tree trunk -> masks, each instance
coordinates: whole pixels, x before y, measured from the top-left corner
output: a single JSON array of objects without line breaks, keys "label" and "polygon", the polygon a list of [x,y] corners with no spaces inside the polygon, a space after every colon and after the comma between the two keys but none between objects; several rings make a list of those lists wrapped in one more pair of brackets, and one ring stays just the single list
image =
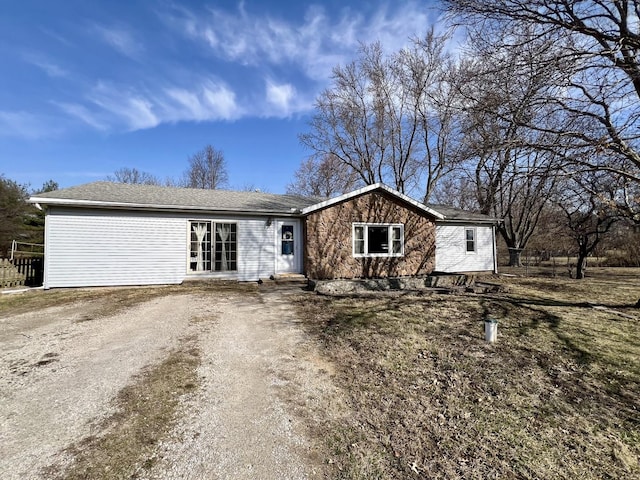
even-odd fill
[{"label": "tree trunk", "polygon": [[520,267],[522,266],[521,259],[521,254],[523,250],[522,248],[511,248],[510,246],[509,251],[509,266],[516,267]]},{"label": "tree trunk", "polygon": [[587,255],[581,252],[578,256],[576,268],[576,279],[583,279],[585,275],[584,271],[586,266]]}]

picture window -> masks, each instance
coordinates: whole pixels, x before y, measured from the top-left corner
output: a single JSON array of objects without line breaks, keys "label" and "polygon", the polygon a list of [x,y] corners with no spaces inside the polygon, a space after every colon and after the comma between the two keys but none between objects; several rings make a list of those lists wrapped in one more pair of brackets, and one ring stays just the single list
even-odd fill
[{"label": "picture window", "polygon": [[404,226],[401,224],[353,224],[353,255],[357,257],[389,257],[402,256],[404,253]]}]

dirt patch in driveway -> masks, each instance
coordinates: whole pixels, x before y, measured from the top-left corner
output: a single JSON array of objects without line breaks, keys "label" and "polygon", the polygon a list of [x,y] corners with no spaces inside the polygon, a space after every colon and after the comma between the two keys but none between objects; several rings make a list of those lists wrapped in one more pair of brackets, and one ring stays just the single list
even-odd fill
[{"label": "dirt patch in driveway", "polygon": [[[128,422],[136,412],[123,413],[122,393],[132,396],[139,395],[149,374],[184,346],[179,340],[189,338],[188,346],[199,353],[194,388],[172,392],[176,405],[160,434],[146,440],[153,446],[134,460],[126,477],[151,478],[317,478],[324,477],[323,452],[312,436],[313,426],[325,420],[328,399],[333,399],[336,412],[344,411],[329,377],[331,367],[321,361],[315,349],[299,327],[288,298],[298,292],[267,290],[252,294],[242,290],[210,291],[196,289],[168,289],[118,313],[97,318],[88,312],[98,311],[102,300],[87,298],[32,312],[0,316],[0,419],[0,479],[48,478],[52,472],[64,479],[80,462],[93,463],[105,457],[101,440],[117,431],[117,422]],[[93,478],[111,478],[108,466],[102,475]]]},{"label": "dirt patch in driveway", "polygon": [[327,399],[338,398],[329,377],[330,369],[318,359],[315,349],[298,326],[289,299],[296,291],[280,290],[263,292],[259,302],[248,302],[240,297],[230,297],[215,304],[217,326],[201,324],[200,347],[203,357],[200,369],[202,388],[183,404],[181,420],[171,436],[158,451],[159,462],[143,479],[192,479],[215,478],[242,479],[287,479],[324,478],[323,452],[309,434],[313,424],[325,420]]},{"label": "dirt patch in driveway", "polygon": [[[131,381],[133,376],[148,364],[159,362],[177,343],[188,327],[191,314],[192,297],[184,295],[158,298],[135,307],[124,313],[90,322],[78,322],[82,318],[83,302],[2,319],[3,323],[11,333],[0,344],[0,391],[2,422],[0,426],[0,477],[6,479],[39,478],[39,469],[59,460],[57,454],[71,444],[85,437],[96,433],[95,426],[115,411],[111,400]],[[21,335],[20,323],[26,324],[28,333]]]}]

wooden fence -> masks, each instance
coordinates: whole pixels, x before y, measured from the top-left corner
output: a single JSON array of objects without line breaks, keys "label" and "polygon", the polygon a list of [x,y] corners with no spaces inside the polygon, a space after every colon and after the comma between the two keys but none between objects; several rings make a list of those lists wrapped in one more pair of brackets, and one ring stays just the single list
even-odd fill
[{"label": "wooden fence", "polygon": [[7,259],[0,259],[0,288],[20,286],[36,287],[43,285],[43,278],[44,268],[43,258],[39,257],[22,257],[11,260]]}]

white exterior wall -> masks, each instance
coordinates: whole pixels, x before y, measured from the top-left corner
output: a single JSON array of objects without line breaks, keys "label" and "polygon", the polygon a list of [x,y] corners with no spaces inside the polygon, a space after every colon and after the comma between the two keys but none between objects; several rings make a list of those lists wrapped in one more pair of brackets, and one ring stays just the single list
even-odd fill
[{"label": "white exterior wall", "polygon": [[[236,279],[242,281],[256,280],[275,274],[275,221],[267,226],[266,218],[256,217],[238,218],[226,216],[141,212],[113,210],[92,210],[52,207],[47,213],[45,231],[45,288],[91,286],[166,284],[180,283],[187,278],[199,277]],[[189,220],[199,220],[233,222],[237,223],[238,272],[208,272],[204,274],[193,274],[188,271]]]},{"label": "white exterior wall", "polygon": [[[435,270],[439,272],[463,272],[486,271],[494,271],[495,266],[494,259],[494,239],[492,226],[478,225],[450,224],[436,223],[436,255]],[[474,228],[476,232],[476,252],[466,252],[465,228]]]}]

